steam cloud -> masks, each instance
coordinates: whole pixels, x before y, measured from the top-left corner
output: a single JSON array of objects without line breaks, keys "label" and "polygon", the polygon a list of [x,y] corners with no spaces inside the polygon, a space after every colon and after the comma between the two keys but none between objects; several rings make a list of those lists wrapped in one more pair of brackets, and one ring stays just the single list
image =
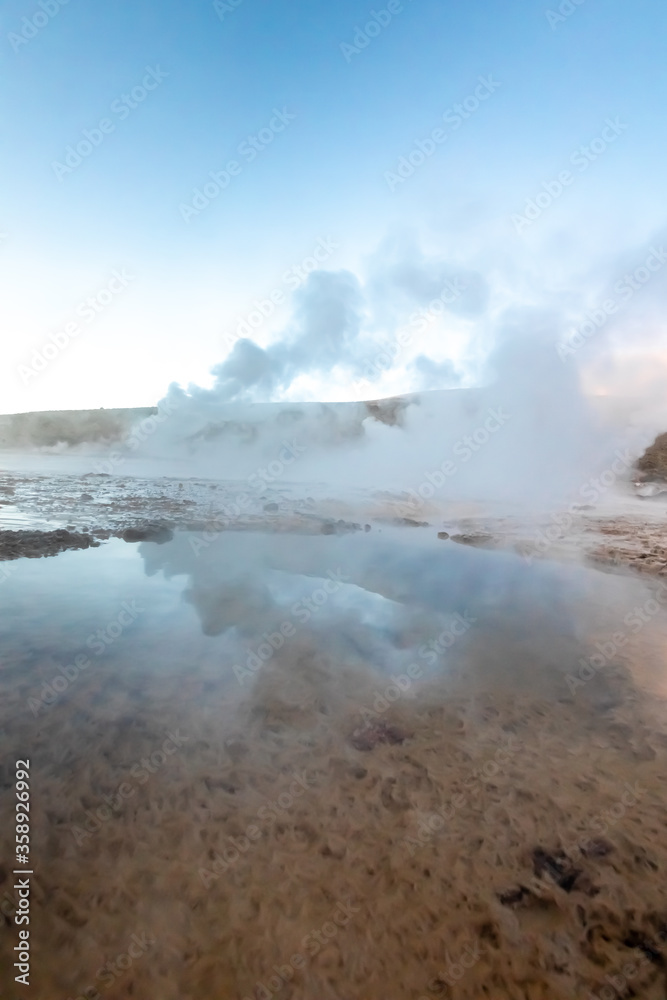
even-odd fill
[{"label": "steam cloud", "polygon": [[[543,303],[518,305],[501,281],[491,284],[479,269],[423,252],[414,240],[401,235],[386,240],[369,260],[364,281],[349,271],[313,272],[294,298],[292,319],[266,348],[245,338],[237,341],[228,357],[212,371],[216,381],[211,389],[172,386],[166,402],[180,406],[179,420],[166,430],[193,454],[207,451],[212,460],[247,476],[253,463],[274,455],[288,434],[296,434],[305,455],[289,473],[289,479],[324,478],[345,484],[416,488],[423,482],[437,481],[441,496],[455,495],[530,502],[567,494],[606,462],[618,440],[582,391],[579,366],[559,358],[557,348],[571,326],[570,315],[544,291]],[[381,399],[387,381],[399,374],[409,395],[401,402],[329,404],[290,402],[310,380],[352,383],[361,398]],[[502,430],[489,434],[490,414],[503,411]],[[232,456],[232,442],[244,446]]]}]

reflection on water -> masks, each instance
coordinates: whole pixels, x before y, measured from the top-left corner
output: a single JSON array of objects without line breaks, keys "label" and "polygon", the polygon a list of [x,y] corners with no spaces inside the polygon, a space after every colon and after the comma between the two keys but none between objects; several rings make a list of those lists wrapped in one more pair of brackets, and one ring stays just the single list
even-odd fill
[{"label": "reflection on water", "polygon": [[[398,997],[446,995],[448,967],[464,968],[456,956],[475,954],[451,996],[480,997],[483,983],[495,982],[494,996],[566,997],[590,989],[624,963],[624,934],[658,935],[659,895],[654,875],[667,859],[659,834],[665,816],[661,782],[667,747],[661,704],[648,698],[664,686],[664,610],[643,583],[572,566],[529,565],[517,557],[434,540],[427,532],[386,529],[373,535],[309,536],[231,532],[209,537],[181,531],[168,544],[111,542],[97,549],[17,562],[1,590],[3,804],[12,809],[12,762],[25,754],[32,763],[33,938],[41,950],[33,971],[36,997],[80,997]],[[551,875],[566,863],[577,891],[535,877],[535,849],[552,851]],[[609,846],[594,859],[582,848],[596,831]],[[655,969],[649,961],[636,980],[650,998]],[[11,877],[4,872],[2,913],[13,913]],[[11,869],[12,839],[7,829],[2,843]],[[1,946],[10,953],[16,929],[10,926]]]}]

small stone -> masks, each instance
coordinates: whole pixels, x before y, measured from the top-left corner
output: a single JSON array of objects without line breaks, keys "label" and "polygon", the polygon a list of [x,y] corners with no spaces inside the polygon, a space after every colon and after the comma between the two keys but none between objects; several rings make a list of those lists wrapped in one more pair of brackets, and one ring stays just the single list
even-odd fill
[{"label": "small stone", "polygon": [[498,894],[498,898],[502,905],[511,906],[517,905],[523,901],[526,896],[530,895],[529,890],[522,886],[506,890]]},{"label": "small stone", "polygon": [[604,857],[611,853],[614,849],[612,844],[604,838],[594,838],[580,845],[581,853],[586,857],[595,858]]},{"label": "small stone", "polygon": [[161,523],[147,523],[149,524],[139,525],[125,529],[119,533],[120,537],[126,542],[131,543],[146,541],[151,541],[159,544],[163,544],[173,539],[173,530],[166,525]]},{"label": "small stone", "polygon": [[352,734],[351,742],[355,749],[362,751],[370,751],[380,744],[401,744],[411,736],[397,726],[380,721],[357,730]]}]

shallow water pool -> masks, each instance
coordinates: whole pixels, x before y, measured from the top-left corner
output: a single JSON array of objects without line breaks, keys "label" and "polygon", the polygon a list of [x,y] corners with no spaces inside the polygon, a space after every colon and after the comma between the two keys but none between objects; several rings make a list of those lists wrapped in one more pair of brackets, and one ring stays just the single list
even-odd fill
[{"label": "shallow water pool", "polygon": [[[13,812],[14,761],[30,760],[31,935],[39,954],[32,972],[36,997],[311,997],[432,995],[428,985],[468,946],[483,954],[460,986],[460,997],[476,997],[490,975],[503,987],[517,980],[509,957],[516,934],[541,943],[521,952],[526,973],[556,996],[595,985],[595,968],[580,940],[582,920],[595,922],[602,898],[616,915],[619,931],[606,931],[609,967],[623,954],[621,926],[659,909],[651,865],[664,864],[659,831],[664,814],[663,764],[667,747],[658,697],[664,684],[664,610],[646,584],[576,566],[560,567],[434,540],[429,532],[389,530],[331,537],[229,531],[215,536],[180,531],[164,545],[113,540],[94,549],[11,563],[1,590],[3,808]],[[540,905],[502,904],[508,890],[535,875],[523,870],[536,845],[555,856],[564,843],[582,892],[545,887]],[[8,956],[15,942],[14,839],[7,824],[3,828],[3,948]],[[603,827],[612,860],[590,860],[578,846]],[[563,949],[574,949],[567,978],[550,980],[543,968],[563,961]],[[643,791],[611,821],[626,786],[638,783]]]}]

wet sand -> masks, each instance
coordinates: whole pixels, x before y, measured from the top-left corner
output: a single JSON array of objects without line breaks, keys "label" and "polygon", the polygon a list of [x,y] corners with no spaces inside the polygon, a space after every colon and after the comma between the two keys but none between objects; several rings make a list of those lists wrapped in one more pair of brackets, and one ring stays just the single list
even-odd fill
[{"label": "wet sand", "polygon": [[[216,556],[215,540],[192,566],[183,555],[184,529],[198,519],[214,535],[222,533],[215,508],[196,501],[197,488],[174,481],[169,508],[144,502],[135,523],[161,515],[175,532],[175,540],[139,546],[148,577],[163,574],[177,594],[185,586],[192,639],[182,623],[138,624],[136,644],[119,642],[52,705],[29,710],[28,701],[78,647],[56,615],[50,590],[37,606],[10,605],[17,626],[3,620],[3,809],[11,799],[13,759],[25,752],[33,758],[32,816],[34,984],[7,996],[106,998],[352,1000],[621,997],[666,998],[667,627],[657,567],[639,576],[592,572],[557,585],[539,567],[551,558],[574,564],[578,539],[592,534],[590,555],[606,544],[604,531],[587,532],[592,512],[579,512],[576,531],[544,552],[516,559],[517,542],[534,542],[536,529],[467,512],[414,515],[430,527],[389,528],[398,511],[376,496],[360,507],[316,496],[292,501],[287,490],[260,497],[245,526],[291,539],[357,546],[399,529],[407,551],[432,535],[445,566],[479,535],[502,552],[472,552],[488,588],[469,611],[479,621],[431,663],[415,652],[435,624],[422,618],[448,581],[418,587],[419,569],[378,576],[359,570],[355,582],[410,612],[387,631],[340,606],[304,627],[243,684],[231,675],[228,647],[198,644],[203,636],[224,637],[231,592],[274,629],[274,610],[258,584],[205,575],[244,560]],[[11,832],[4,826],[1,883],[5,957],[14,945]],[[118,531],[134,523],[121,502],[106,518],[73,505],[68,523],[78,530]],[[485,570],[501,558],[539,574],[516,590],[497,588]],[[662,544],[657,515],[637,540],[633,520],[619,521],[612,547]],[[104,546],[50,558],[56,594],[59,560],[69,559],[74,580],[86,560],[99,559],[101,586],[105,579]],[[464,545],[436,538],[437,531],[465,535]],[[178,514],[179,492],[196,509]],[[118,559],[138,550],[114,542]],[[52,491],[56,507],[71,484]]]}]

